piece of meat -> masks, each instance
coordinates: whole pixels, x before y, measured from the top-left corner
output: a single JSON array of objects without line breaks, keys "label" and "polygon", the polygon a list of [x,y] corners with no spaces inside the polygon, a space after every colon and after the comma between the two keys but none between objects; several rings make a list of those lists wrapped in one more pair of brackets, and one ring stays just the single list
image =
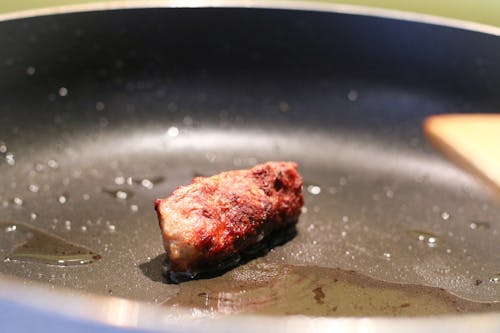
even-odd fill
[{"label": "piece of meat", "polygon": [[182,272],[192,277],[201,272],[214,270],[222,263],[236,255],[241,251],[257,243],[270,234],[278,230],[283,230],[296,224],[303,202],[302,188],[303,184],[302,179],[297,170],[297,164],[292,162],[268,162],[246,170],[237,170],[225,172],[209,177],[195,177],[190,185],[177,188],[170,196],[164,199],[157,199],[155,203],[166,252],[169,272]]}]

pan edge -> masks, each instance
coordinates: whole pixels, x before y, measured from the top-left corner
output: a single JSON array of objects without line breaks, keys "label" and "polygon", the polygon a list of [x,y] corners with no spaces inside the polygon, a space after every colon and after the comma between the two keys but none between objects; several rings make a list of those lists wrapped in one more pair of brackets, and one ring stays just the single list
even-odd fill
[{"label": "pan edge", "polygon": [[165,1],[157,0],[123,0],[121,1],[97,2],[41,8],[0,14],[0,22],[33,17],[85,12],[127,9],[170,8],[234,8],[267,9],[297,10],[326,12],[355,15],[383,18],[442,26],[497,36],[500,36],[500,27],[465,20],[399,10],[380,8],[368,6],[333,3],[328,3],[317,1],[285,0],[273,0],[264,2],[257,0],[169,0]]}]

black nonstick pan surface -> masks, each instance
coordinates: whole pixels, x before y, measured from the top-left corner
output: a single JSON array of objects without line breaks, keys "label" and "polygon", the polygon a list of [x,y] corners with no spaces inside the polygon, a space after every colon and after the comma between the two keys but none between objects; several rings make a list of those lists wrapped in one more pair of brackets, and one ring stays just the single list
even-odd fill
[{"label": "black nonstick pan surface", "polygon": [[[89,293],[160,304],[167,310],[184,307],[204,313],[261,312],[266,314],[353,315],[421,315],[462,312],[497,312],[500,299],[499,204],[493,193],[480,182],[447,162],[430,149],[420,132],[423,118],[438,113],[488,113],[500,110],[500,42],[496,35],[430,24],[359,15],[295,10],[219,8],[157,8],[86,12],[18,19],[0,23],[0,257],[11,258],[20,245],[36,237],[43,239],[31,249],[32,259],[0,261],[0,275],[24,285],[48,285],[76,296]],[[305,206],[297,227],[297,235],[281,246],[222,275],[176,285],[166,283],[162,276],[163,248],[153,202],[196,176],[247,167],[270,160],[296,160],[304,179]],[[70,266],[57,266],[59,248],[49,255],[51,240],[72,251],[81,245],[95,257],[72,261]],[[360,289],[370,289],[364,297]]]}]

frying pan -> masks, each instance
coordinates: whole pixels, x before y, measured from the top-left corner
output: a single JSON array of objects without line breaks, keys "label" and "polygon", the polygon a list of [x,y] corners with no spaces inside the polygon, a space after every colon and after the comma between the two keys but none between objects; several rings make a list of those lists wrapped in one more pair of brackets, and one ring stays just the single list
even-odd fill
[{"label": "frying pan", "polygon": [[[494,28],[426,17],[403,16],[354,7],[274,3],[267,9],[255,4],[222,8],[169,8],[145,3],[133,8],[109,9],[77,8],[64,14],[20,15],[0,22],[0,135],[2,154],[0,185],[1,256],[9,259],[20,245],[36,237],[62,244],[101,256],[94,262],[62,267],[41,262],[57,258],[42,256],[0,262],[2,284],[0,304],[4,327],[26,330],[41,327],[54,331],[99,329],[112,332],[123,326],[136,330],[224,330],[384,330],[499,330],[498,300],[500,302],[498,220],[500,208],[493,194],[482,183],[446,162],[429,148],[421,133],[421,122],[426,116],[439,113],[497,112],[500,101],[500,32]],[[152,202],[198,175],[210,175],[227,169],[243,168],[268,160],[296,160],[304,179],[305,206],[294,238],[265,254],[219,276],[176,285],[164,283],[161,270],[164,255]]]}]

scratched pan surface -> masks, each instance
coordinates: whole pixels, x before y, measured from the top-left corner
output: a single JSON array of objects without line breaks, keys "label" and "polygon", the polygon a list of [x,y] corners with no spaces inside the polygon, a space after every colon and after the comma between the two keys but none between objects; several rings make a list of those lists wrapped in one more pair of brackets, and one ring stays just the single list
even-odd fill
[{"label": "scratched pan surface", "polygon": [[[102,258],[91,264],[60,267],[34,262],[0,262],[0,273],[24,285],[47,285],[73,293],[110,295],[169,306],[202,306],[188,294],[192,289],[209,304],[208,292],[236,296],[252,286],[270,302],[281,294],[268,295],[270,290],[298,285],[320,304],[325,301],[326,276],[359,273],[362,283],[390,282],[442,288],[452,294],[476,302],[500,302],[500,220],[500,206],[488,189],[432,152],[421,135],[421,121],[430,114],[453,112],[495,112],[500,107],[500,42],[497,36],[447,27],[366,16],[321,12],[260,9],[168,9],[164,8],[75,13],[0,22],[0,202],[0,256],[7,257],[26,236],[11,226],[32,226],[97,252]],[[210,175],[227,169],[244,168],[269,160],[296,160],[304,179],[305,208],[297,226],[297,236],[263,256],[219,277],[174,286],[161,280],[162,242],[152,201],[167,195],[179,185],[188,184],[195,175]],[[205,311],[244,310],[248,308],[221,299]],[[292,272],[297,279],[280,285],[272,282]],[[294,313],[309,313],[299,306]]]}]

